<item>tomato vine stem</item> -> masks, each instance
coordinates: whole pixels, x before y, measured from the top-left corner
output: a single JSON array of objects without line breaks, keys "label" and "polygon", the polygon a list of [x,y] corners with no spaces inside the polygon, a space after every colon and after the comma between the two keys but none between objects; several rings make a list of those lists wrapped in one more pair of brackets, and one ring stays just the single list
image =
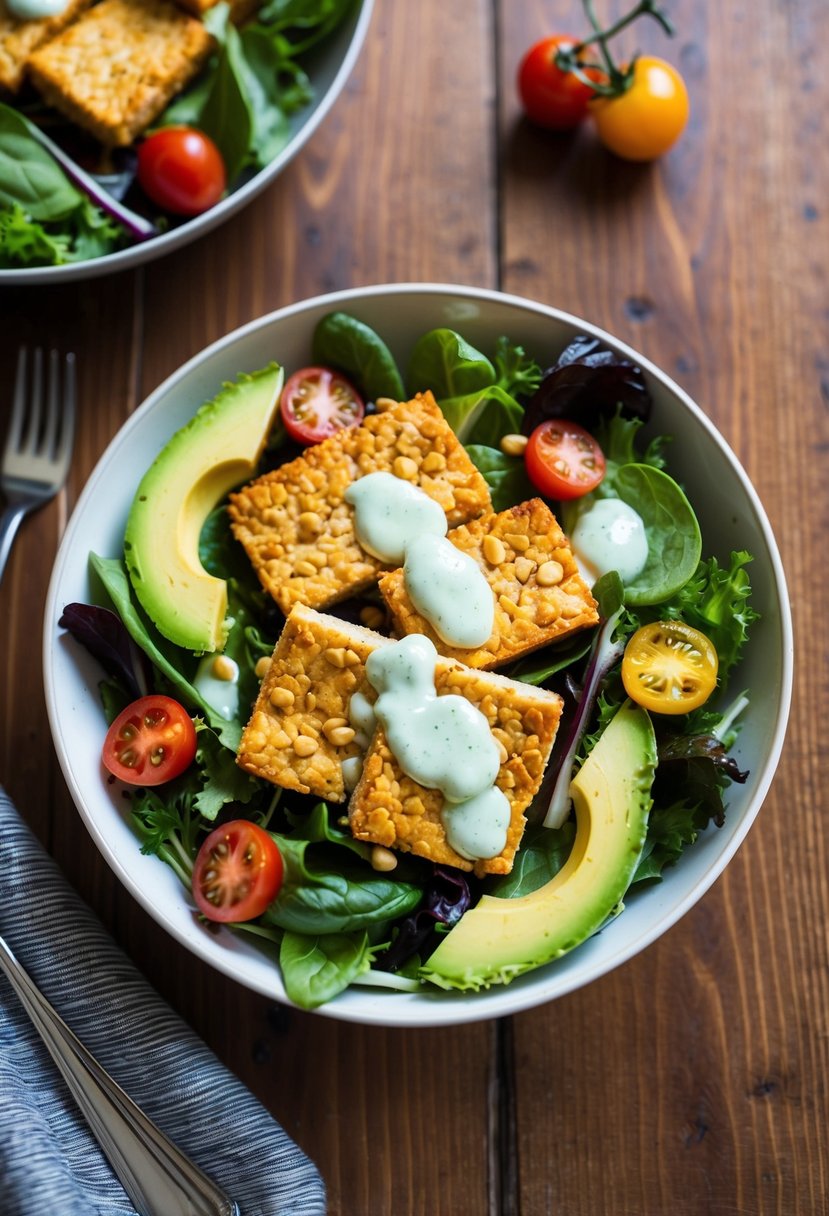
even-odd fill
[{"label": "tomato vine stem", "polygon": [[[675,32],[673,24],[658,0],[639,0],[631,10],[609,26],[604,29],[595,12],[594,0],[583,0],[585,16],[593,31],[589,37],[571,47],[558,49],[555,58],[555,65],[563,72],[571,73],[600,97],[618,97],[625,93],[632,85],[638,52],[621,68],[614,62],[608,43],[620,32],[642,16],[648,16],[657,21],[668,36],[673,36]],[[583,53],[597,46],[601,57],[601,62],[592,62],[582,58]]]}]

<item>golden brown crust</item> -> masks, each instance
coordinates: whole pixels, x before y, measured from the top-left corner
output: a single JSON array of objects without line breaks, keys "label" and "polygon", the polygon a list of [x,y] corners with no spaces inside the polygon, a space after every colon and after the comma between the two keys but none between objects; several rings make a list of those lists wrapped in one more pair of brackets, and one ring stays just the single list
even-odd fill
[{"label": "golden brown crust", "polygon": [[286,615],[296,602],[323,609],[374,584],[385,566],[361,548],[355,535],[353,509],[344,500],[345,492],[356,478],[375,471],[389,472],[411,481],[442,506],[452,527],[491,509],[488,487],[441,414],[430,392],[366,418],[360,426],[344,430],[307,450],[304,455],[263,476],[230,497],[231,526],[237,539],[242,543],[262,583]]},{"label": "golden brown crust", "polygon": [[[374,694],[365,677],[365,661],[375,648],[389,641],[380,634],[297,605],[289,616],[277,644],[249,722],[242,735],[237,761],[241,767],[254,775],[304,794],[311,793],[339,802],[346,797],[341,761],[361,753],[348,719],[350,696],[359,691],[373,699]],[[300,737],[308,742],[296,744]]]},{"label": "golden brown crust", "polygon": [[559,723],[562,703],[558,695],[518,683],[494,674],[474,671],[448,660],[439,660],[434,681],[438,694],[460,693],[485,715],[502,750],[502,760],[496,783],[510,804],[510,820],[505,848],[494,858],[470,862],[449,846],[441,818],[444,797],[439,791],[427,789],[403,773],[380,728],[376,731],[349,807],[350,828],[355,837],[469,871],[479,876],[509,873],[526,825],[524,814],[540,786]]},{"label": "golden brown crust", "polygon": [[[359,692],[372,703],[376,695],[366,679],[365,666],[369,653],[391,640],[372,631],[297,604],[288,617],[240,745],[237,761],[249,773],[298,792],[343,802],[347,793],[342,766],[344,760],[361,757],[361,746],[349,714],[351,698]],[[465,696],[487,717],[503,755],[496,783],[510,802],[511,816],[506,846],[497,857],[472,864],[448,846],[440,814],[444,799],[437,791],[427,790],[403,774],[390,752],[381,729],[375,730],[348,814],[354,837],[416,854],[480,874],[509,872],[525,827],[524,813],[540,786],[560,718],[561,700],[557,695],[441,658],[436,665],[435,686],[439,695],[451,693]]]},{"label": "golden brown crust", "polygon": [[481,517],[451,531],[447,536],[458,548],[476,561],[493,590],[495,612],[493,634],[483,646],[475,650],[456,649],[444,642],[414,606],[406,590],[402,568],[382,575],[378,585],[393,617],[398,633],[422,633],[429,637],[440,652],[474,668],[489,669],[501,666],[578,630],[598,623],[597,605],[580,574],[568,542],[551,510],[537,497],[502,512]]},{"label": "golden brown crust", "polygon": [[213,46],[213,39],[201,22],[183,12],[169,0],[103,0],[29,58],[30,76],[46,100],[108,147],[129,145],[158,116],[170,100],[196,74]]},{"label": "golden brown crust", "polygon": [[23,84],[29,57],[34,50],[46,43],[77,18],[91,4],[93,0],[70,0],[65,9],[58,14],[37,20],[20,20],[11,14],[4,0],[0,0],[0,88],[10,92],[17,92]]}]

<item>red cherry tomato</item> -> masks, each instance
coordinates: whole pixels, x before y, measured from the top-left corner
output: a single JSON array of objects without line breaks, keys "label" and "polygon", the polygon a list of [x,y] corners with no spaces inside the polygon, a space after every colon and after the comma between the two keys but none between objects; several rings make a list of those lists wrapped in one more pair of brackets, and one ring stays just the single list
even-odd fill
[{"label": "red cherry tomato", "polygon": [[199,910],[210,920],[226,923],[245,921],[260,916],[276,896],[282,884],[283,864],[280,852],[272,837],[256,824],[246,820],[235,820],[213,830],[203,843],[196,858],[192,880],[192,892]]},{"label": "red cherry tomato", "polygon": [[[563,130],[575,127],[586,117],[590,100],[595,96],[593,90],[573,73],[562,71],[556,64],[556,56],[559,50],[567,50],[576,46],[579,40],[568,35],[554,35],[540,40],[527,51],[519,66],[518,77],[518,90],[524,111],[531,120],[548,129]],[[589,68],[585,73],[590,79],[600,80],[601,74]]]},{"label": "red cherry tomato", "polygon": [[125,708],[109,727],[103,747],[102,759],[105,766],[113,775],[125,783],[141,786],[156,786],[177,777],[187,769],[193,760],[196,752],[196,730],[188,712],[176,701],[164,695],[152,695],[140,698]]},{"label": "red cherry tomato", "polygon": [[633,80],[628,90],[616,98],[597,98],[589,105],[600,141],[617,156],[632,161],[649,161],[662,155],[675,143],[686,126],[689,115],[688,93],[682,77],[672,65],[658,58],[642,56],[635,61]]},{"label": "red cherry tomato", "polygon": [[193,216],[202,213],[219,201],[226,187],[226,172],[222,157],[215,143],[204,133],[194,128],[179,126],[160,129],[146,138],[138,147],[138,181],[145,194],[162,209],[176,215]]},{"label": "red cherry tomato", "polygon": [[579,425],[566,420],[549,419],[538,426],[531,434],[525,452],[525,459],[528,476],[543,496],[561,501],[579,497],[595,489],[604,477],[606,466],[604,454],[594,437]]},{"label": "red cherry tomato", "polygon": [[293,374],[288,380],[283,390],[280,403],[282,419],[288,434],[298,442],[307,445],[318,443],[342,429],[360,424],[365,412],[364,403],[354,387],[345,377],[324,367],[308,367]]}]

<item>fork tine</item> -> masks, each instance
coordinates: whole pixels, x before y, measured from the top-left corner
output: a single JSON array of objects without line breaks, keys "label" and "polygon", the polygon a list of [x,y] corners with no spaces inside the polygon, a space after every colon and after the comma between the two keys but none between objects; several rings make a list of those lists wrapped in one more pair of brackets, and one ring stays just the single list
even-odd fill
[{"label": "fork tine", "polygon": [[46,413],[41,450],[44,455],[50,459],[54,457],[56,440],[60,419],[59,367],[57,350],[51,349],[49,355],[46,406]]},{"label": "fork tine", "polygon": [[60,431],[54,458],[67,467],[71,457],[74,437],[76,410],[76,379],[75,354],[70,352],[65,357],[64,367],[65,371],[63,396],[62,401],[63,407]]},{"label": "fork tine", "polygon": [[13,410],[7,438],[7,450],[11,452],[19,448],[22,436],[27,392],[27,363],[28,349],[23,346],[19,348],[13,398]]},{"label": "fork tine", "polygon": [[43,353],[41,348],[36,348],[34,352],[29,397],[28,419],[21,447],[27,454],[34,454],[37,449],[41,430],[41,423],[43,408]]}]

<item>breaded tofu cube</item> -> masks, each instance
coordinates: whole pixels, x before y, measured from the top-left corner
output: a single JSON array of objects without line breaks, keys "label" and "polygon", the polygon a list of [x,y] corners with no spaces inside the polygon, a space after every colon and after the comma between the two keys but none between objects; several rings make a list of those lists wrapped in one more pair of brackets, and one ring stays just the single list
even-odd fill
[{"label": "breaded tofu cube", "polygon": [[402,568],[382,575],[378,585],[400,634],[423,633],[432,640],[439,652],[474,668],[489,669],[501,666],[576,631],[598,623],[599,617],[596,603],[579,572],[572,550],[555,516],[541,499],[535,498],[499,513],[480,517],[449,532],[448,539],[477,563],[490,585],[494,599],[494,625],[492,635],[482,647],[471,650],[452,647],[442,640],[427,620],[416,609],[407,592]]},{"label": "breaded tofu cube", "polygon": [[492,509],[487,485],[446,421],[430,392],[366,418],[359,426],[345,429],[231,495],[229,508],[232,530],[245,549],[263,585],[286,615],[297,602],[316,608],[326,608],[375,584],[381,571],[390,568],[361,548],[355,533],[353,508],[343,499],[348,488],[359,476],[382,471],[410,481],[442,506],[451,528]]},{"label": "breaded tofu cube", "polygon": [[374,694],[365,676],[365,662],[375,648],[390,643],[388,637],[297,604],[289,615],[276,646],[249,721],[243,733],[237,756],[238,765],[252,774],[301,793],[311,793],[335,801],[344,801],[346,793],[342,762],[362,754],[356,731],[349,721],[349,701],[357,691],[373,700]]},{"label": "breaded tofu cube", "polygon": [[23,83],[30,54],[37,48],[47,42],[72,22],[91,4],[93,0],[71,0],[62,11],[54,15],[35,20],[20,20],[10,12],[4,0],[0,0],[0,89],[13,93],[19,91]]},{"label": "breaded tofu cube", "polygon": [[526,825],[525,812],[539,789],[559,723],[563,703],[557,694],[513,681],[495,673],[475,671],[443,657],[436,664],[435,683],[437,694],[461,694],[486,716],[501,751],[501,765],[495,783],[510,803],[510,820],[504,849],[495,858],[469,861],[449,846],[441,817],[444,800],[440,791],[423,787],[404,773],[390,749],[381,726],[376,730],[349,807],[349,822],[353,837],[410,853],[477,874],[509,874]]},{"label": "breaded tofu cube", "polygon": [[28,67],[33,82],[48,102],[108,147],[129,145],[161,113],[167,104],[197,73],[215,43],[202,22],[186,14],[170,0],[103,0],[30,57]]}]

